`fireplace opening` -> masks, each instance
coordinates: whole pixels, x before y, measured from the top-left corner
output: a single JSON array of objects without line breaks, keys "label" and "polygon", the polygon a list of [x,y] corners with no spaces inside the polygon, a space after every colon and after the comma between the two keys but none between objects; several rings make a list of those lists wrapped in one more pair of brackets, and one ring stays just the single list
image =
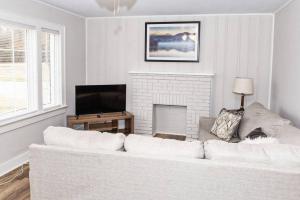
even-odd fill
[{"label": "fireplace opening", "polygon": [[165,134],[182,135],[186,136],[186,124],[187,108],[186,106],[166,105],[157,104],[153,105],[153,134]]}]

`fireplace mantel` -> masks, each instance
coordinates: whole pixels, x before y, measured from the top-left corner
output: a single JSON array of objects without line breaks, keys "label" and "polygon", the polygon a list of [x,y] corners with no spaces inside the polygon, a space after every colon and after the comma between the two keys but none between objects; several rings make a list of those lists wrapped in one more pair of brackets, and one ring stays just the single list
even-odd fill
[{"label": "fireplace mantel", "polygon": [[180,75],[187,76],[195,76],[210,77],[214,77],[215,75],[216,74],[204,73],[192,73],[176,72],[154,72],[138,71],[132,71],[128,72],[129,74],[146,75],[168,75],[173,76],[171,75],[180,76]]},{"label": "fireplace mantel", "polygon": [[135,116],[135,132],[143,134],[153,134],[153,109],[155,105],[183,106],[187,107],[186,120],[186,133],[187,138],[198,139],[199,123],[200,117],[209,117],[211,112],[211,97],[214,74],[192,73],[155,72],[146,72],[132,71],[129,72],[132,107],[132,111]]}]

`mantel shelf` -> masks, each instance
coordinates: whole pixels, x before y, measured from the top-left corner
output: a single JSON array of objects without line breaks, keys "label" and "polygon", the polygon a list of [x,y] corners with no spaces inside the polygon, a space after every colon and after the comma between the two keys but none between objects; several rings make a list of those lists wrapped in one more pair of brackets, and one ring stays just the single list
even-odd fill
[{"label": "mantel shelf", "polygon": [[127,73],[131,74],[148,75],[168,75],[173,76],[171,75],[178,76],[194,76],[209,77],[213,77],[216,75],[212,73],[211,74],[209,73],[186,73],[182,72],[184,73],[178,72],[179,73],[175,72],[153,72],[137,71],[130,71]]}]

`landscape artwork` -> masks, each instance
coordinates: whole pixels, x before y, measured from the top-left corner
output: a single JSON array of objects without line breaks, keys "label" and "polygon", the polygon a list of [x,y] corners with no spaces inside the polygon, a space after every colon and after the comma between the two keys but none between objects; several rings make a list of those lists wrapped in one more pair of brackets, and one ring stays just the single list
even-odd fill
[{"label": "landscape artwork", "polygon": [[199,62],[200,38],[200,22],[155,22],[151,23],[146,23],[145,46],[145,61],[171,62]]}]

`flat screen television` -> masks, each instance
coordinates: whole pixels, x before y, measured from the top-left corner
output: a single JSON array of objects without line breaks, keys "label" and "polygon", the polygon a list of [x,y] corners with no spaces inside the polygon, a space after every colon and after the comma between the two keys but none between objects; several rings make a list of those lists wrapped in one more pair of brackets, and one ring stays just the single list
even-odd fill
[{"label": "flat screen television", "polygon": [[76,86],[76,115],[93,114],[109,113],[118,112],[122,112],[126,111],[126,84],[122,85],[86,85]]}]

